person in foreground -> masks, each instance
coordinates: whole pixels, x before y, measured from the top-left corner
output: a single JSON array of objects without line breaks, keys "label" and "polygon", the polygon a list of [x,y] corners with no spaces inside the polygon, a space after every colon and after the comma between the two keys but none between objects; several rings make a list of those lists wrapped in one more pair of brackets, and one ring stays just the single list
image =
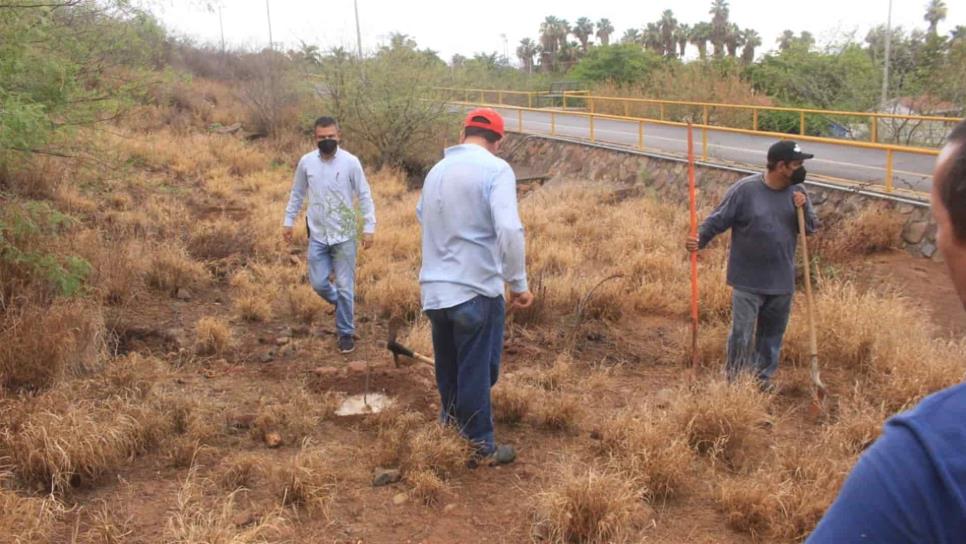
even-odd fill
[{"label": "person in foreground", "polygon": [[[845,482],[837,498],[807,540],[811,544],[875,543],[880,544],[919,543],[966,543],[966,385],[962,383],[928,396],[910,411],[897,415],[887,422],[882,435],[861,457]],[[934,170],[931,196],[932,210],[937,226],[937,244],[945,260],[957,294],[966,307],[966,121],[954,129],[940,155]]]},{"label": "person in foreground", "polygon": [[518,214],[515,176],[510,166],[495,155],[504,136],[504,121],[498,113],[488,108],[470,111],[466,118],[460,144],[446,150],[445,157],[432,168],[425,181],[416,211],[422,228],[422,264],[420,275],[422,307],[431,322],[437,384],[441,402],[441,423],[455,425],[476,448],[473,464],[485,460],[496,465],[512,462],[517,455],[512,446],[496,444],[491,407],[491,389],[498,377],[503,344],[505,309],[504,295],[505,285],[509,286],[510,309],[529,307],[533,301],[526,279],[524,230]]}]

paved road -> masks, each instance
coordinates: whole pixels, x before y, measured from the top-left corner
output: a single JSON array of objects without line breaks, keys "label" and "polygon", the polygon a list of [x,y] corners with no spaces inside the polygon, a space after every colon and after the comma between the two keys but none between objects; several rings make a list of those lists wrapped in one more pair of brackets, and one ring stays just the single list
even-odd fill
[{"label": "paved road", "polygon": [[[815,154],[815,158],[806,163],[809,172],[826,177],[873,185],[884,185],[886,160],[886,151],[822,143],[802,142],[803,151]],[[708,159],[758,170],[764,166],[767,148],[775,141],[775,137],[708,131]],[[896,152],[894,156],[894,187],[928,192],[931,186],[931,172],[935,160],[933,156]],[[657,152],[683,155],[687,153],[686,128],[655,124],[644,122],[644,149]],[[595,124],[595,137],[598,142],[634,147],[638,145],[638,122],[596,119]],[[551,134],[551,113],[524,111],[522,115],[523,126],[519,126],[518,110],[503,109],[507,130],[536,134]],[[564,137],[589,139],[589,117],[564,113],[556,113],[555,134]],[[701,158],[701,132],[697,129],[694,134],[696,156]]]}]

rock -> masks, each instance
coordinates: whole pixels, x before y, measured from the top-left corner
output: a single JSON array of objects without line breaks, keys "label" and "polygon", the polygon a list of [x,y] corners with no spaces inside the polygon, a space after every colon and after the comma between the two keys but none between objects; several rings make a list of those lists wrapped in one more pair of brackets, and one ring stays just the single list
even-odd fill
[{"label": "rock", "polygon": [[330,367],[319,367],[312,370],[311,372],[316,375],[323,378],[328,378],[336,376],[340,372],[338,368]]},{"label": "rock", "polygon": [[916,207],[910,204],[900,203],[896,208],[899,213],[906,215],[910,214],[914,211]]},{"label": "rock", "polygon": [[264,363],[268,363],[272,362],[275,358],[276,354],[275,350],[270,350],[260,356],[260,362]]},{"label": "rock", "polygon": [[929,226],[927,222],[923,221],[915,221],[907,224],[903,231],[903,239],[909,244],[919,244],[923,239]]},{"label": "rock", "polygon": [[297,352],[297,348],[294,344],[290,344],[283,347],[280,352],[280,357],[288,357],[293,355]]},{"label": "rock", "polygon": [[178,300],[187,302],[191,300],[192,296],[188,290],[184,288],[179,288],[176,293],[176,297]]},{"label": "rock", "polygon": [[604,438],[599,430],[592,430],[590,433],[590,438],[594,440],[601,440]]},{"label": "rock", "polygon": [[395,469],[389,469],[377,468],[374,473],[373,482],[373,487],[380,487],[399,482],[401,479],[401,474],[399,470]]},{"label": "rock", "polygon": [[368,365],[366,361],[353,361],[347,364],[347,369],[349,373],[354,373],[358,374],[367,372],[368,368]]},{"label": "rock", "polygon": [[936,245],[930,242],[925,242],[920,247],[920,252],[924,257],[931,258],[937,253],[937,249]]},{"label": "rock", "polygon": [[286,336],[280,336],[282,337],[278,337],[275,341],[276,346],[284,346],[290,343],[292,339]]},{"label": "rock", "polygon": [[301,263],[300,259],[295,255],[290,255],[288,259],[289,264],[293,266],[299,266]]},{"label": "rock", "polygon": [[283,442],[282,438],[280,434],[276,432],[270,432],[265,434],[263,440],[267,447],[272,448],[277,448],[281,446]]},{"label": "rock", "polygon": [[456,503],[450,503],[452,504],[447,504],[443,509],[444,513],[448,513],[455,509],[457,507]]},{"label": "rock", "polygon": [[232,522],[236,528],[246,527],[252,525],[257,521],[257,517],[254,513],[250,512],[242,512],[237,514],[232,518]]},{"label": "rock", "polygon": [[298,326],[291,329],[291,337],[307,337],[310,333],[310,328],[307,326]]},{"label": "rock", "polygon": [[229,417],[227,423],[230,430],[237,431],[241,431],[251,429],[254,425],[255,420],[257,416],[254,414],[234,414]]},{"label": "rock", "polygon": [[164,338],[169,348],[175,351],[182,349],[184,346],[184,329],[173,328],[165,331],[164,333]]},{"label": "rock", "polygon": [[658,391],[655,395],[655,403],[657,407],[663,408],[668,407],[672,402],[675,398],[676,395],[673,389],[666,388]]},{"label": "rock", "polygon": [[392,501],[394,505],[399,506],[407,502],[409,497],[404,493],[399,493],[392,497]]}]

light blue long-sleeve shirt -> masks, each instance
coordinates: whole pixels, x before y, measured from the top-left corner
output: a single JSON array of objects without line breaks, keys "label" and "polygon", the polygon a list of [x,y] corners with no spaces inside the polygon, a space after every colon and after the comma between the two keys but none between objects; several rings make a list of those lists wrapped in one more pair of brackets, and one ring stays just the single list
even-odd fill
[{"label": "light blue long-sleeve shirt", "polygon": [[295,171],[290,199],[286,210],[283,226],[292,227],[307,194],[309,199],[307,214],[310,236],[321,244],[333,245],[356,238],[356,213],[352,199],[357,196],[363,219],[363,233],[374,234],[376,225],[375,208],[370,189],[359,160],[349,152],[339,148],[331,160],[323,160],[318,150],[310,152],[301,157]]},{"label": "light blue long-sleeve shirt", "polygon": [[518,214],[515,176],[510,165],[477,144],[463,144],[446,149],[445,156],[427,175],[417,207],[417,214],[422,226],[422,266],[420,274],[422,305],[424,310],[450,308],[480,295],[494,297],[504,295],[504,284],[508,284],[512,292],[521,293],[528,290],[525,266],[525,243],[523,227]]}]

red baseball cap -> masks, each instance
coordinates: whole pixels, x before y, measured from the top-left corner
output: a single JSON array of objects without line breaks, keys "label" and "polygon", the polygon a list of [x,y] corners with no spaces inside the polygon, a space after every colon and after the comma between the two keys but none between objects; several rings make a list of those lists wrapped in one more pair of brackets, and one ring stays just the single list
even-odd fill
[{"label": "red baseball cap", "polygon": [[[464,123],[464,127],[474,127],[486,129],[493,131],[501,137],[504,137],[504,121],[501,115],[497,112],[488,108],[477,108],[468,113]],[[487,121],[474,121],[474,118],[482,118]]]}]

